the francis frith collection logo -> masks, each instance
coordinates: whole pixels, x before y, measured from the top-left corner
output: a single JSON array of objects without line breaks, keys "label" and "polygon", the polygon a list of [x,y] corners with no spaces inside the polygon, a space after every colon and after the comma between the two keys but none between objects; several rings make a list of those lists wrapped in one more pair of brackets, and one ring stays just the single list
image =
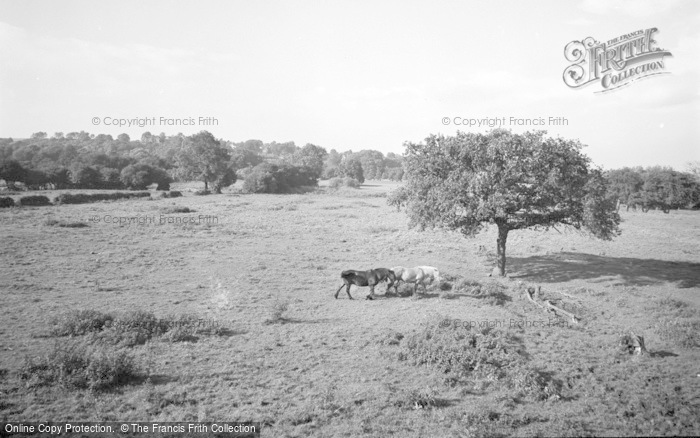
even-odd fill
[{"label": "the francis frith collection logo", "polygon": [[599,81],[603,89],[597,93],[612,91],[628,85],[636,80],[660,74],[670,74],[665,70],[664,57],[673,55],[669,52],[656,46],[657,42],[652,38],[658,28],[649,28],[635,31],[612,39],[602,43],[591,37],[586,38],[581,41],[573,41],[565,46],[565,57],[571,64],[564,71],[563,78],[566,85],[572,88],[579,88]]}]

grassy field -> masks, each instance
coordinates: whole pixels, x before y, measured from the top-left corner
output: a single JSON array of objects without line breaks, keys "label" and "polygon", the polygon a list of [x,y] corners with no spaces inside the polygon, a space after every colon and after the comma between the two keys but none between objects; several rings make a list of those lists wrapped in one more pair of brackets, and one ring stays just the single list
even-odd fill
[{"label": "grassy field", "polygon": [[[359,189],[291,195],[240,195],[233,190],[222,195],[195,196],[183,189],[184,198],[0,209],[0,416],[7,421],[91,420],[140,421],[263,421],[263,436],[363,436],[386,437],[652,435],[700,435],[700,212],[623,212],[623,234],[613,242],[598,241],[566,230],[512,232],[508,242],[508,279],[488,278],[495,261],[495,227],[470,240],[448,232],[408,230],[406,214],[387,206],[385,196],[396,184],[371,182]],[[335,301],[341,270],[398,266],[432,265],[439,268],[445,281],[413,297],[405,286],[397,296],[377,287],[377,300],[364,300],[369,290],[352,288],[353,301],[343,291]],[[86,387],[36,365],[66,360],[66,345],[126,355],[133,377],[104,386]],[[150,312],[162,321],[189,320],[178,333],[176,323],[129,342],[105,335],[95,324],[82,332],[60,331],[78,319],[77,310],[94,310],[118,319],[134,318],[134,311]],[[580,323],[548,313],[521,296],[527,285],[540,285],[542,297],[579,316]],[[632,332],[645,338],[648,355],[629,355],[620,345],[621,336]]]}]

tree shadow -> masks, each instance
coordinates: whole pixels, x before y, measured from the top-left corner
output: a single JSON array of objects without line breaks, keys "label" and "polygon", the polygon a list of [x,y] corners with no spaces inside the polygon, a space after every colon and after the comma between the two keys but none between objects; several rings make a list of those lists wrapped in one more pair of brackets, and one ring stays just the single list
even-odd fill
[{"label": "tree shadow", "polygon": [[538,281],[554,283],[578,279],[590,280],[599,279],[603,281],[605,277],[621,277],[626,284],[641,286],[657,284],[663,282],[678,283],[679,288],[688,288],[700,286],[700,263],[668,261],[664,260],[631,258],[625,257],[616,258],[582,253],[563,252],[556,254],[526,257],[508,257],[511,273],[509,277],[514,279],[523,278],[532,278]]},{"label": "tree shadow", "polygon": [[129,381],[140,385],[149,382],[154,385],[164,385],[178,380],[178,378],[170,376],[163,374],[152,374],[148,375],[136,376]]},{"label": "tree shadow", "polygon": [[303,319],[291,317],[281,317],[274,319],[269,319],[263,322],[265,325],[284,324],[320,324],[337,322],[339,319],[329,318],[307,319]]},{"label": "tree shadow", "polygon": [[662,358],[669,357],[676,357],[679,355],[678,354],[670,352],[664,351],[656,351],[654,352],[650,351],[649,353],[651,357],[658,357]]}]

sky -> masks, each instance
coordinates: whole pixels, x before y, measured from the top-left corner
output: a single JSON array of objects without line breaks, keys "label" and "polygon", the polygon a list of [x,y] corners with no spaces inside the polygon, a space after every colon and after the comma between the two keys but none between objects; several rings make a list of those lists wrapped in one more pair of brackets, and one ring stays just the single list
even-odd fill
[{"label": "sky", "polygon": [[[342,1],[152,1],[108,0],[72,1],[0,0],[0,137],[27,138],[33,133],[86,131],[95,134],[128,134],[136,140],[145,132],[189,135],[206,129],[219,138],[236,142],[252,139],[317,145],[337,151],[371,149],[402,154],[404,142],[420,142],[431,134],[453,135],[458,131],[485,132],[489,127],[469,126],[469,119],[500,118],[503,127],[519,132],[543,128],[550,136],[581,140],[594,163],[607,169],[629,166],[663,165],[686,171],[688,162],[700,160],[700,2],[692,0],[474,1]],[[564,84],[563,73],[570,64],[563,52],[568,43],[590,37],[603,42],[647,28],[658,28],[653,37],[656,45],[672,54],[663,58],[664,74],[649,77],[614,91],[602,93],[600,83],[574,89]]]}]

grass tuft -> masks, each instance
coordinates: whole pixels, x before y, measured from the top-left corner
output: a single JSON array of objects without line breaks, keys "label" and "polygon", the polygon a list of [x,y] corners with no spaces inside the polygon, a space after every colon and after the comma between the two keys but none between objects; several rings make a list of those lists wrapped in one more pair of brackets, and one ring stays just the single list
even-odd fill
[{"label": "grass tuft", "polygon": [[284,317],[284,313],[288,310],[289,306],[288,302],[284,301],[276,301],[273,305],[271,311],[271,317],[264,321],[265,324],[271,324],[282,323],[286,322],[286,318]]},{"label": "grass tuft", "polygon": [[176,206],[174,207],[167,207],[162,209],[161,212],[165,214],[190,213],[193,213],[197,211],[183,206]]}]

